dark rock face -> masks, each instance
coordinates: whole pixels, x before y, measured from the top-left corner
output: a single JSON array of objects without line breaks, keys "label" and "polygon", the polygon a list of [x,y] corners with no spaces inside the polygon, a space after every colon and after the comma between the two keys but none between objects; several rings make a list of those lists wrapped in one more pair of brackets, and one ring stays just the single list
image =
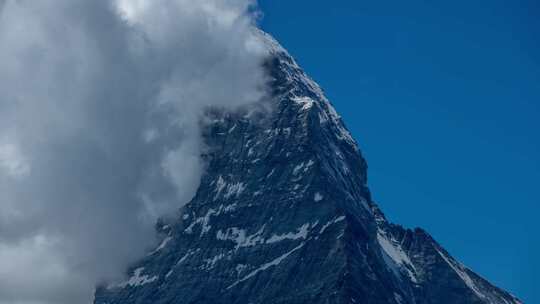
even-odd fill
[{"label": "dark rock face", "polygon": [[95,304],[226,303],[306,303],[485,304],[489,303],[512,304],[521,303],[515,297],[495,287],[456,261],[423,230],[409,230],[389,223],[372,200],[367,185],[367,166],[356,144],[317,85],[305,75],[288,54],[271,38],[262,34],[273,54],[267,64],[275,97],[271,114],[258,112],[222,113],[218,111],[209,114],[211,121],[204,135],[208,150],[207,156],[208,168],[195,197],[185,208],[176,222],[158,227],[163,239],[161,245],[131,269],[129,282],[96,289]]}]

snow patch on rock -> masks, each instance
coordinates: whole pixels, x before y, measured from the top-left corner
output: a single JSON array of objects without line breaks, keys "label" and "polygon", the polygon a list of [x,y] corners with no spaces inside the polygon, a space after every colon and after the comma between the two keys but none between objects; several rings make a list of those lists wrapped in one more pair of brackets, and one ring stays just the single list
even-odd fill
[{"label": "snow patch on rock", "polygon": [[324,225],[322,227],[319,232],[319,234],[323,234],[328,227],[341,221],[345,220],[346,217],[344,216],[340,216],[328,222]]},{"label": "snow patch on rock", "polygon": [[483,299],[487,298],[486,297],[480,290],[476,285],[472,279],[467,273],[464,268],[461,264],[455,263],[452,261],[444,254],[441,251],[437,250],[438,253],[443,259],[458,275],[466,285],[469,289],[470,289],[479,297]]},{"label": "snow patch on rock", "polygon": [[285,234],[277,235],[275,234],[266,240],[266,244],[270,244],[278,242],[285,240],[291,240],[306,239],[311,225],[309,224],[305,224],[299,228],[296,232],[290,232]]},{"label": "snow patch on rock", "polygon": [[117,287],[124,288],[128,286],[134,287],[138,287],[151,283],[155,281],[160,277],[156,276],[151,277],[147,275],[143,275],[144,267],[140,267],[140,268],[135,269],[132,276],[128,280],[117,285]]},{"label": "snow patch on rock", "polygon": [[383,252],[383,257],[389,269],[391,269],[395,274],[400,275],[404,270],[413,283],[418,283],[415,273],[415,268],[409,257],[405,251],[398,244],[394,244],[393,240],[387,237],[385,232],[379,229],[377,235],[377,240]]},{"label": "snow patch on rock", "polygon": [[167,245],[173,238],[169,236],[165,238],[156,249],[155,249],[148,255],[152,255],[158,252],[167,246]]},{"label": "snow patch on rock", "polygon": [[291,254],[300,249],[304,246],[304,243],[303,243],[288,252],[275,259],[270,262],[266,263],[262,265],[258,268],[251,272],[247,275],[241,279],[237,281],[228,287],[226,289],[230,289],[243,282],[257,275],[257,274],[270,268],[270,267],[277,266],[284,260],[291,255]]},{"label": "snow patch on rock", "polygon": [[225,241],[229,240],[234,242],[236,244],[235,249],[238,249],[244,247],[249,247],[254,246],[258,244],[264,243],[264,240],[261,235],[264,231],[265,226],[263,225],[257,232],[251,235],[247,235],[246,230],[235,227],[229,228],[223,233],[220,229],[216,234],[216,238],[219,240]]}]

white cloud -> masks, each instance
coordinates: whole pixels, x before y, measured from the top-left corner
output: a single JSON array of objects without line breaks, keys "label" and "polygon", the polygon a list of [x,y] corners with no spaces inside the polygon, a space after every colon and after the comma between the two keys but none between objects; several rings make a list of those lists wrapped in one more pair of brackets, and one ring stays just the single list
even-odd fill
[{"label": "white cloud", "polygon": [[155,1],[133,0],[0,0],[0,211],[0,303],[41,303],[68,304],[90,303],[95,282],[118,279],[127,265],[141,256],[154,244],[153,225],[156,217],[170,214],[187,202],[194,194],[204,169],[200,155],[202,147],[200,124],[204,110],[209,106],[233,109],[263,99],[265,78],[261,65],[265,52],[253,34],[253,18],[248,12],[254,3],[248,0],[169,0]]},{"label": "white cloud", "polygon": [[3,144],[0,144],[0,168],[8,175],[15,178],[21,178],[29,174],[30,170],[30,165],[21,153],[16,145],[11,143],[7,143]]}]

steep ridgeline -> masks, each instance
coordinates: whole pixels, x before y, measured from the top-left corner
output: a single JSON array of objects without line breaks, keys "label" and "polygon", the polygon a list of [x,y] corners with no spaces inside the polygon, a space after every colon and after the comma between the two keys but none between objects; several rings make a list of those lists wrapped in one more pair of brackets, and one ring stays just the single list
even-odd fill
[{"label": "steep ridgeline", "polygon": [[282,47],[269,37],[261,33],[272,54],[266,66],[273,80],[272,87],[275,98],[271,114],[259,112],[227,113],[213,112],[204,136],[209,152],[204,156],[209,164],[197,193],[176,222],[158,227],[163,243],[128,271],[130,277],[126,282],[96,289],[95,304],[228,303],[281,303],[482,304],[519,304],[519,300],[483,279],[455,260],[422,229],[410,230],[389,223],[372,200],[367,185],[367,166],[355,142],[320,89],[298,66]]}]

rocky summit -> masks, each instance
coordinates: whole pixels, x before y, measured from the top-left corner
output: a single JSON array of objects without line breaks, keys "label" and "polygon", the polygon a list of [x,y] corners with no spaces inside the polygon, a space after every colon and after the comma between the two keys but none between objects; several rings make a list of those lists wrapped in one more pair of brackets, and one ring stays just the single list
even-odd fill
[{"label": "rocky summit", "polygon": [[128,270],[128,280],[122,283],[97,287],[94,304],[173,304],[203,303],[216,304],[296,303],[435,304],[515,304],[522,303],[510,294],[494,286],[458,262],[423,229],[410,230],[388,222],[371,197],[367,184],[367,165],[357,145],[340,118],[317,84],[312,81],[278,43],[266,34],[260,33],[271,54],[265,65],[271,79],[272,101],[268,101],[269,111],[248,109],[231,113],[215,110],[209,112],[204,134],[207,168],[195,197],[184,207],[176,220],[158,225],[162,241],[160,245]]}]

